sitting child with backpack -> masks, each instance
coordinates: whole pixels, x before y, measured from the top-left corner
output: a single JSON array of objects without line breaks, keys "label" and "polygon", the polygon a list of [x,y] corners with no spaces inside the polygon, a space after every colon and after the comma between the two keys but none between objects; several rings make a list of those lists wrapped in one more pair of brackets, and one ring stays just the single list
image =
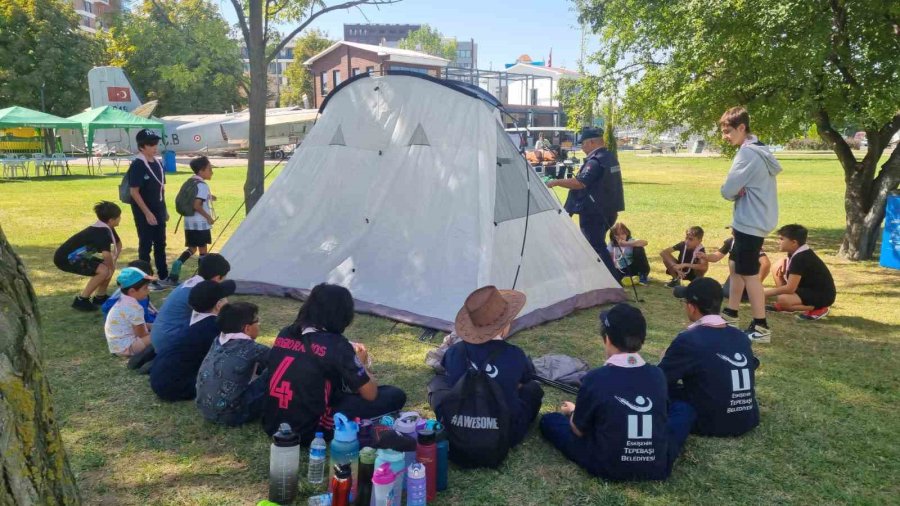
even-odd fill
[{"label": "sitting child with backpack", "polygon": [[279,332],[268,358],[267,368],[271,375],[263,415],[263,426],[268,435],[274,434],[281,423],[288,423],[304,445],[309,445],[317,432],[323,432],[327,440],[332,438],[334,427],[333,414],[342,412],[348,419],[377,417],[401,409],[406,401],[406,393],[394,386],[379,385],[368,366],[368,352],[362,344],[350,342],[343,334],[354,318],[354,303],[351,293],[342,286],[324,283],[314,287],[300,309],[296,321]]},{"label": "sitting child with backpack", "polygon": [[121,208],[112,202],[102,201],[96,204],[93,209],[97,219],[95,223],[75,234],[58,247],[54,255],[54,265],[62,271],[90,278],[81,293],[75,296],[71,306],[75,309],[82,311],[95,311],[108,299],[107,290],[116,269],[116,261],[122,250],[122,243],[115,229],[119,225],[121,218]]},{"label": "sitting child with backpack", "polygon": [[685,405],[669,412],[666,379],[659,367],[646,363],[638,353],[644,342],[646,334],[646,322],[640,309],[622,303],[600,314],[601,329],[607,360],[603,366],[591,371],[584,377],[575,403],[564,402],[557,413],[543,415],[540,424],[542,435],[567,457],[594,476],[615,481],[665,480],[670,475],[674,461],[680,453],[694,419],[694,413]]},{"label": "sitting child with backpack", "polygon": [[645,247],[649,245],[647,241],[633,238],[630,230],[624,223],[618,222],[610,229],[608,249],[613,260],[615,266],[623,275],[623,284],[633,283],[632,277],[639,276],[639,284],[646,286],[649,282],[650,266],[646,254]]},{"label": "sitting child with backpack", "polygon": [[215,200],[207,182],[213,177],[213,167],[207,156],[200,156],[190,160],[190,166],[194,174],[184,182],[176,197],[176,211],[184,218],[185,251],[174,261],[169,274],[169,280],[173,285],[178,283],[183,264],[198,250],[201,258],[208,253],[208,245],[212,243],[211,228],[215,221],[211,204]]},{"label": "sitting child with backpack", "polygon": [[541,406],[544,393],[539,384],[533,380],[533,365],[522,349],[503,340],[508,335],[513,320],[526,303],[526,294],[511,290],[499,290],[493,286],[485,286],[470,293],[455,320],[455,333],[463,340],[448,348],[442,359],[445,375],[436,375],[428,386],[430,403],[438,419],[448,431],[451,449],[449,458],[459,465],[467,467],[495,467],[501,463],[509,449],[519,444],[525,437]]}]

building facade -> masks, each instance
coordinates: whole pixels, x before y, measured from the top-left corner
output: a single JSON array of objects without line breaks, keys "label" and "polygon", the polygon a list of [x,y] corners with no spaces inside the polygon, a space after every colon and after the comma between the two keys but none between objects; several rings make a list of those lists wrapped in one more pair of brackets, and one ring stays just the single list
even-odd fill
[{"label": "building facade", "polygon": [[472,69],[478,68],[477,51],[478,46],[473,39],[465,40],[457,41],[457,51],[456,58],[450,65],[461,68]]},{"label": "building facade", "polygon": [[90,33],[95,33],[99,30],[104,30],[109,16],[121,10],[121,0],[70,0],[73,7],[76,13],[79,17],[79,27],[83,30]]},{"label": "building facade", "polygon": [[420,29],[422,25],[414,24],[344,24],[344,29],[343,40],[349,42],[353,42],[372,45],[381,45],[389,47],[397,47],[398,42],[407,37],[410,32]]},{"label": "building facade", "polygon": [[314,77],[315,89],[315,107],[320,107],[330,92],[344,80],[362,73],[381,74],[389,70],[398,70],[423,73],[436,77],[440,77],[442,70],[449,64],[448,60],[427,54],[409,50],[344,41],[339,41],[324,51],[304,62]]},{"label": "building facade", "polygon": [[[293,62],[295,43],[296,39],[292,39],[269,64],[267,69],[268,85],[268,98],[267,103],[269,107],[280,107],[281,90],[288,85],[288,80],[285,74],[289,64]],[[246,47],[241,47],[241,55],[244,72],[248,74],[250,70],[249,59],[249,55]]]}]

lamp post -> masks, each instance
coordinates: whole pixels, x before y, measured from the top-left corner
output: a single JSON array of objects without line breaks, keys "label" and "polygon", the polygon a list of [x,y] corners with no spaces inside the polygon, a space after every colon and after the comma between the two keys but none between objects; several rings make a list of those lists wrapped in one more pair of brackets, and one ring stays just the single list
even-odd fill
[{"label": "lamp post", "polygon": [[40,90],[41,108],[41,112],[46,112],[45,107],[45,96],[44,94],[45,82],[42,82]]}]

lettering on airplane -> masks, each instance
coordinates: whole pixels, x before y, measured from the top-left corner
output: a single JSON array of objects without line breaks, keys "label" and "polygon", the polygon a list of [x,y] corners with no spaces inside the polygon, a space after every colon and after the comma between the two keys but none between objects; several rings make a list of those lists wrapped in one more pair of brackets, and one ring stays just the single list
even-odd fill
[{"label": "lettering on airplane", "polygon": [[107,97],[110,102],[131,102],[131,93],[130,88],[126,87],[114,87],[112,86],[107,88]]},{"label": "lettering on airplane", "polygon": [[179,141],[178,134],[173,133],[171,136],[173,145],[178,145],[179,143]]}]

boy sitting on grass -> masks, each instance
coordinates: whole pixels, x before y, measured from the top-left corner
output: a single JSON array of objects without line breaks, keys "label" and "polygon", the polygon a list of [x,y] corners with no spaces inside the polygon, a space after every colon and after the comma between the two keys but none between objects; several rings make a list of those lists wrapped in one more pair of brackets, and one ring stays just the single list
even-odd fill
[{"label": "boy sitting on grass", "polygon": [[170,281],[177,284],[183,264],[199,249],[200,259],[208,253],[208,245],[212,243],[211,228],[215,220],[212,212],[211,201],[215,200],[207,182],[213,177],[213,167],[209,160],[206,156],[200,156],[191,160],[190,166],[195,175],[184,184],[196,184],[196,197],[193,203],[193,215],[184,217],[185,250],[172,265],[169,276]]},{"label": "boy sitting on grass", "polygon": [[647,363],[638,353],[644,342],[646,334],[646,322],[640,310],[626,304],[619,304],[600,314],[601,328],[607,359],[603,366],[589,372],[584,378],[577,397],[577,403],[563,402],[558,413],[543,415],[540,424],[542,435],[568,458],[595,476],[617,481],[665,480],[670,475],[673,463],[679,454],[694,421],[694,412],[684,405],[676,406],[672,411],[667,411],[668,397],[665,374],[657,367]]},{"label": "boy sitting on grass", "polygon": [[784,225],[778,230],[780,250],[787,253],[787,257],[780,263],[772,275],[777,287],[765,290],[766,297],[777,297],[775,304],[766,307],[768,311],[804,311],[797,317],[806,320],[817,320],[826,316],[836,297],[836,290],[833,278],[827,266],[806,243],[808,235],[807,229],[799,224]]},{"label": "boy sitting on grass", "polygon": [[264,368],[271,348],[255,342],[260,330],[257,305],[245,302],[237,302],[224,305],[216,318],[216,323],[221,333],[214,341],[200,368],[196,381],[197,405],[203,417],[212,422],[232,426],[240,425],[256,419],[261,415],[268,388],[269,377]]},{"label": "boy sitting on grass", "polygon": [[732,326],[719,314],[723,299],[722,286],[712,278],[702,278],[693,281],[688,286],[675,288],[674,295],[684,300],[686,314],[691,324],[675,338],[665,353],[659,365],[667,378],[670,397],[673,401],[673,408],[680,403],[689,405],[691,410],[696,412],[696,421],[690,431],[694,434],[725,437],[741,435],[759,425],[759,412],[755,395],[755,371],[760,363],[753,354],[750,341],[744,332]]},{"label": "boy sitting on grass", "polygon": [[[704,233],[703,229],[697,225],[685,230],[685,240],[661,251],[660,256],[666,268],[667,273],[673,278],[666,286],[671,288],[680,285],[682,280],[690,281],[704,276],[708,269],[708,264],[704,257],[705,249],[702,245]],[[673,253],[678,254],[676,258]]]},{"label": "boy sitting on grass", "polygon": [[76,296],[72,304],[73,309],[83,311],[96,311],[108,298],[106,293],[115,271],[117,258],[122,249],[122,243],[115,229],[119,225],[121,218],[121,209],[116,204],[106,201],[96,203],[93,209],[97,218],[95,223],[69,238],[54,253],[54,263],[60,270],[90,278],[82,292]]},{"label": "boy sitting on grass", "polygon": [[150,338],[149,327],[144,318],[144,309],[139,302],[149,297],[149,283],[156,279],[135,268],[129,267],[122,270],[117,278],[117,283],[121,288],[122,294],[118,302],[111,308],[105,323],[104,329],[110,353],[120,356],[129,357],[140,353],[150,346]]},{"label": "boy sitting on grass", "polygon": [[617,269],[624,274],[623,283],[628,284],[633,276],[639,276],[639,283],[645,287],[649,282],[650,268],[645,249],[649,242],[633,238],[630,230],[624,223],[618,222],[610,229],[608,250]]},{"label": "boy sitting on grass", "polygon": [[203,281],[191,289],[189,296],[189,303],[193,310],[190,326],[183,336],[170,346],[157,354],[150,372],[150,384],[152,389],[161,400],[168,401],[194,400],[196,394],[195,388],[199,368],[220,332],[216,324],[216,317],[220,312],[221,307],[228,303],[227,298],[235,292],[235,281],[225,281],[218,283],[211,281]]},{"label": "boy sitting on grass", "polygon": [[[139,302],[144,309],[144,314],[146,323],[152,324],[155,320],[159,310],[153,305],[151,300],[148,296],[148,298]],[[118,287],[115,292],[102,304],[101,309],[106,319],[111,308],[120,299],[122,292]],[[127,266],[136,268],[146,273],[152,277],[154,273],[149,262],[141,260],[130,261]]]}]

